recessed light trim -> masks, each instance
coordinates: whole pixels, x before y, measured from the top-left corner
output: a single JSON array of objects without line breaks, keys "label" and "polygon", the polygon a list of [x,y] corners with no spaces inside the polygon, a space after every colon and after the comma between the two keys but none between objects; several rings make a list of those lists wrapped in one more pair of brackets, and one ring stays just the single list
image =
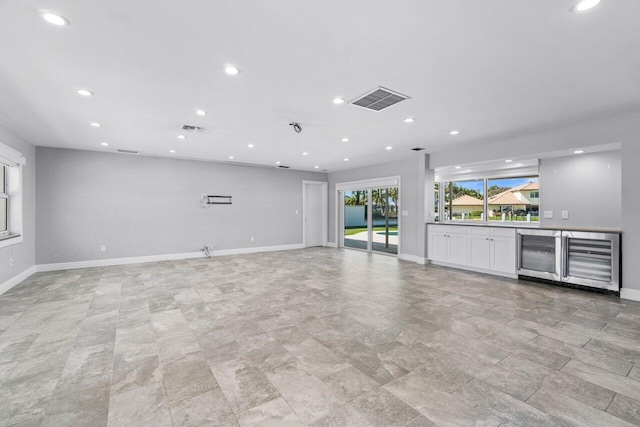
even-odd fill
[{"label": "recessed light trim", "polygon": [[101,124],[96,122],[93,122],[89,124],[93,127],[101,127]]},{"label": "recessed light trim", "polygon": [[345,102],[346,101],[342,98],[340,97],[336,97],[333,99],[333,103],[337,105],[344,104]]},{"label": "recessed light trim", "polygon": [[344,161],[347,162],[349,161],[349,158],[345,158]]},{"label": "recessed light trim", "polygon": [[504,161],[506,162],[504,163],[510,163],[514,160],[510,159],[508,159]]},{"label": "recessed light trim", "polygon": [[234,156],[228,156],[228,159],[233,160],[234,158]]},{"label": "recessed light trim", "polygon": [[388,150],[392,150],[393,147],[392,146],[388,146],[384,149]]},{"label": "recessed light trim", "polygon": [[235,66],[230,64],[226,64],[224,67],[225,72],[226,74],[234,76],[239,74],[240,73],[240,69],[239,68]]},{"label": "recessed light trim", "polygon": [[303,157],[304,156],[307,156],[308,154],[308,152],[302,152]]},{"label": "recessed light trim", "polygon": [[586,151],[582,150],[576,150],[575,149],[574,154],[582,154]]},{"label": "recessed light trim", "polygon": [[183,140],[187,138],[183,135],[178,135],[177,138]]},{"label": "recessed light trim", "polygon": [[455,166],[455,169],[461,169],[461,166]]},{"label": "recessed light trim", "polygon": [[177,152],[173,149],[170,149],[169,152],[170,153],[174,153]]},{"label": "recessed light trim", "polygon": [[313,169],[319,169],[319,166],[317,165],[313,167],[315,168]]},{"label": "recessed light trim", "polygon": [[414,118],[412,117],[407,117],[409,118],[405,118],[404,121],[406,123],[412,123],[414,122]]},{"label": "recessed light trim", "polygon": [[38,10],[38,12],[43,19],[49,23],[58,26],[70,26],[70,23],[68,19],[54,12],[46,10]]},{"label": "recessed light trim", "polygon": [[250,148],[254,148],[254,145],[252,144],[248,144],[248,146],[246,147]]},{"label": "recessed light trim", "polygon": [[461,133],[457,130],[453,130],[448,133],[453,136],[460,134],[458,133]]},{"label": "recessed light trim", "polygon": [[341,141],[344,142],[349,142],[349,138],[345,137],[343,137]]},{"label": "recessed light trim", "polygon": [[278,165],[279,165],[282,163],[279,161],[274,162]]},{"label": "recessed light trim", "polygon": [[106,147],[107,146],[108,146],[110,145],[106,142],[102,142],[99,144]]},{"label": "recessed light trim", "polygon": [[195,112],[197,115],[201,116],[205,116],[207,114],[205,110],[200,109],[196,109]]},{"label": "recessed light trim", "polygon": [[523,163],[517,163],[516,166],[521,167],[519,166],[523,166]]},{"label": "recessed light trim", "polygon": [[94,94],[93,92],[86,89],[77,89],[77,93],[82,96],[87,96],[85,97],[93,96]]},{"label": "recessed light trim", "polygon": [[572,10],[574,12],[583,12],[591,9],[598,5],[600,2],[600,0],[582,0],[575,5]]}]

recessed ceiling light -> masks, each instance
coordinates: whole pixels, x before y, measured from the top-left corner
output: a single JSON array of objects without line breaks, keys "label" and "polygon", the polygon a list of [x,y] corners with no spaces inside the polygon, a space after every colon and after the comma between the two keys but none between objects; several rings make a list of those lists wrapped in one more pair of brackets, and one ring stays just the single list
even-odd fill
[{"label": "recessed ceiling light", "polygon": [[507,159],[506,161],[505,159],[505,163],[509,163],[513,161],[511,159]]},{"label": "recessed ceiling light", "polygon": [[234,158],[234,156],[228,156],[228,160],[229,159],[233,160]]},{"label": "recessed ceiling light", "polygon": [[96,122],[93,122],[89,124],[92,126],[95,127],[101,127],[101,124]]},{"label": "recessed ceiling light", "polygon": [[206,111],[205,111],[201,109],[197,109],[196,108],[195,113],[200,116],[205,116],[207,114]]},{"label": "recessed ceiling light", "polygon": [[319,169],[319,166],[317,165],[313,167],[316,169]]},{"label": "recessed ceiling light", "polygon": [[226,64],[224,69],[227,74],[232,75],[238,75],[240,72],[239,68],[230,64]]},{"label": "recessed ceiling light", "polygon": [[455,166],[455,169],[461,169],[461,166]]},{"label": "recessed ceiling light", "polygon": [[392,146],[388,146],[387,145],[386,150],[392,150]]},{"label": "recessed ceiling light", "polygon": [[343,137],[342,140],[342,142],[349,142],[349,138],[345,137]]},{"label": "recessed ceiling light", "polygon": [[77,92],[79,95],[86,96],[90,96],[94,95],[94,93],[86,89],[78,89]]},{"label": "recessed ceiling light", "polygon": [[66,26],[70,25],[69,20],[62,16],[50,11],[44,10],[39,10],[38,12],[43,19],[51,24],[58,26]]},{"label": "recessed ceiling light", "polygon": [[336,104],[342,104],[346,101],[343,98],[337,97],[333,99],[333,103]]},{"label": "recessed ceiling light", "polygon": [[521,163],[517,163],[516,166],[523,166],[523,164]]},{"label": "recessed ceiling light", "polygon": [[278,165],[282,163],[279,161],[274,162]]},{"label": "recessed ceiling light", "polygon": [[349,158],[345,158],[344,161],[347,162],[349,161]]},{"label": "recessed ceiling light", "polygon": [[307,156],[308,154],[308,152],[303,152],[302,154],[303,156]]},{"label": "recessed ceiling light", "polygon": [[581,154],[585,152],[584,150],[576,150],[575,149],[574,154]]},{"label": "recessed ceiling light", "polygon": [[252,144],[248,144],[248,148],[254,148],[254,145]]},{"label": "recessed ceiling light", "polygon": [[600,3],[600,0],[582,0],[574,6],[573,11],[576,12],[583,12],[588,10],[596,6]]},{"label": "recessed ceiling light", "polygon": [[183,140],[187,138],[183,135],[178,135],[177,137],[178,139],[182,139]]},{"label": "recessed ceiling light", "polygon": [[169,152],[171,153],[175,153],[176,151],[172,149],[170,149]]},{"label": "recessed ceiling light", "polygon": [[451,135],[458,135],[460,132],[457,130],[453,130],[448,133]]},{"label": "recessed ceiling light", "polygon": [[414,122],[414,118],[410,117],[405,119],[404,120],[405,123],[410,123]]},{"label": "recessed ceiling light", "polygon": [[101,142],[101,145],[103,146],[107,146],[110,145],[106,142]]}]

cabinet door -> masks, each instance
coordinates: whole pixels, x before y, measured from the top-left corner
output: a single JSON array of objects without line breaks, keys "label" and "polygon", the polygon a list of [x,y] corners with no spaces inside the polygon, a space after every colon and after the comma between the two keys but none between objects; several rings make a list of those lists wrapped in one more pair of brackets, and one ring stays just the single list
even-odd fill
[{"label": "cabinet door", "polygon": [[429,248],[428,258],[433,261],[446,262],[447,260],[447,247],[448,239],[444,233],[436,232],[429,232],[428,235],[429,242],[428,243],[428,250]]},{"label": "cabinet door", "polygon": [[467,235],[463,234],[449,234],[448,241],[449,241],[447,257],[447,262],[454,264],[467,265]]},{"label": "cabinet door", "polygon": [[497,271],[508,273],[515,274],[516,270],[516,243],[515,238],[503,237],[492,237],[491,246],[491,269]]},{"label": "cabinet door", "polygon": [[468,265],[478,268],[487,269],[491,269],[491,242],[489,237],[480,235],[468,235]]}]

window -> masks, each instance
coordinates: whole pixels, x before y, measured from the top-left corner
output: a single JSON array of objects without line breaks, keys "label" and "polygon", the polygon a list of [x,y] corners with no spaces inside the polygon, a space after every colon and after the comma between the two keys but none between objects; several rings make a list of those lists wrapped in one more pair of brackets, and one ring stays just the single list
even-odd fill
[{"label": "window", "polygon": [[540,200],[539,177],[537,173],[537,164],[530,167],[522,167],[515,171],[494,169],[483,172],[481,176],[469,176],[469,174],[451,173],[436,176],[435,191],[435,221],[462,221],[492,223],[498,222],[519,223],[539,223]]},{"label": "window", "polygon": [[0,247],[11,245],[22,242],[22,168],[25,163],[24,157],[18,152],[5,145],[0,143]]},{"label": "window", "polygon": [[0,164],[0,237],[3,236],[8,235],[8,218],[9,214],[8,210],[9,206],[8,183],[7,182],[8,168],[6,165]]}]

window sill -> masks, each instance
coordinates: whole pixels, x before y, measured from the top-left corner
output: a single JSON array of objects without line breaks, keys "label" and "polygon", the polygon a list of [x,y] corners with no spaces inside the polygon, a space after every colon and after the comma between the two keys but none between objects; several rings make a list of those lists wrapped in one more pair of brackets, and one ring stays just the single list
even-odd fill
[{"label": "window sill", "polygon": [[8,234],[10,235],[0,236],[0,248],[20,243],[24,240],[23,239],[22,235],[18,234]]}]

